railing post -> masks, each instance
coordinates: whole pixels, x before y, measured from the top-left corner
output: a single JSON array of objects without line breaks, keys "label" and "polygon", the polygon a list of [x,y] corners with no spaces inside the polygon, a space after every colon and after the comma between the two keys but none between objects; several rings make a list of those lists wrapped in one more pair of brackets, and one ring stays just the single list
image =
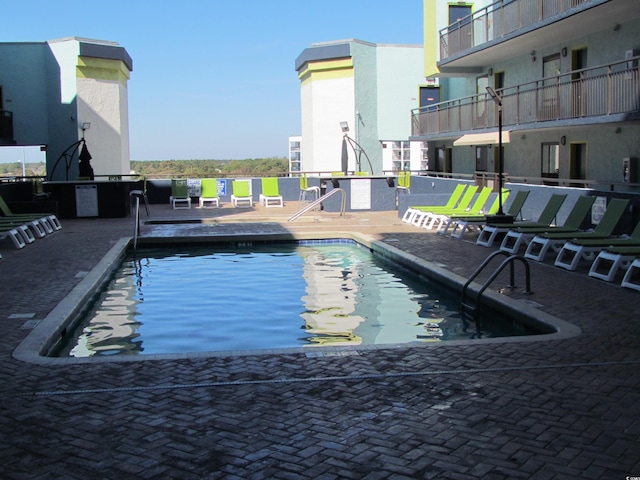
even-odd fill
[{"label": "railing post", "polygon": [[612,80],[611,75],[611,67],[610,64],[607,68],[607,93],[606,91],[607,99],[607,115],[611,114],[612,112],[612,106],[611,91],[612,89],[611,84]]}]

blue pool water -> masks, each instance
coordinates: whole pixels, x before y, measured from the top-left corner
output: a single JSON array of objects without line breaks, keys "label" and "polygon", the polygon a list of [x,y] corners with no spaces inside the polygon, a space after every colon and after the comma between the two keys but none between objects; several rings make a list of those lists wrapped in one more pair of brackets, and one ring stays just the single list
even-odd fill
[{"label": "blue pool water", "polygon": [[146,248],[125,259],[106,288],[101,292],[68,345],[60,351],[59,356],[132,355],[323,346],[362,345],[442,341],[485,337],[521,335],[525,332],[507,328],[503,322],[482,321],[482,331],[463,320],[459,313],[459,301],[408,271],[388,263],[351,241],[328,243],[304,242],[283,244],[229,245]]}]

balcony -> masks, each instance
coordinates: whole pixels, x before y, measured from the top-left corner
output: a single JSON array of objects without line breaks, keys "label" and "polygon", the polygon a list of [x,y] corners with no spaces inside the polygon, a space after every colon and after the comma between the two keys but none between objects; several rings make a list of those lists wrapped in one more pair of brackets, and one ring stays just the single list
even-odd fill
[{"label": "balcony", "polygon": [[[566,74],[544,78],[528,83],[506,88],[499,92],[503,98],[503,125],[507,127],[519,126],[541,128],[545,126],[553,127],[555,122],[562,122],[562,126],[621,121],[640,118],[640,88],[638,64],[640,57],[634,57],[627,60],[587,69],[573,71]],[[497,127],[497,108],[488,93],[481,93],[476,95],[460,98],[430,106],[412,110],[412,136],[432,136],[442,134],[493,128]]]},{"label": "balcony", "polygon": [[16,143],[14,138],[13,125],[13,112],[8,111],[4,110],[0,110],[0,145],[13,145]]},{"label": "balcony", "polygon": [[445,28],[439,32],[440,42],[440,59],[438,66],[442,76],[479,73],[485,67],[499,62],[506,58],[513,58],[563,42],[567,40],[602,30],[639,17],[640,11],[635,2],[608,0],[499,0]]}]

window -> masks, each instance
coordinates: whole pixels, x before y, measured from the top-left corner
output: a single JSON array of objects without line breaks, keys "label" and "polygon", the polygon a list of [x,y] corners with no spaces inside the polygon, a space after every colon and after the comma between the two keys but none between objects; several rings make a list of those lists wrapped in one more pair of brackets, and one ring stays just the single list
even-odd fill
[{"label": "window", "polygon": [[542,148],[541,173],[541,177],[546,178],[558,178],[559,170],[559,143],[543,143]]}]

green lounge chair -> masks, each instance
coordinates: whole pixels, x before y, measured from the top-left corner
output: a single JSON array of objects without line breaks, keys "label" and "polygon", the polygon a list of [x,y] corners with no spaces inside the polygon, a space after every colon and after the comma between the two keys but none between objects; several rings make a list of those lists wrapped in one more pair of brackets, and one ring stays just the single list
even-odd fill
[{"label": "green lounge chair", "polygon": [[219,201],[217,183],[217,179],[213,178],[206,178],[201,180],[201,194],[199,198],[199,208],[218,208],[220,205]]},{"label": "green lounge chair", "polygon": [[507,233],[512,229],[524,226],[534,226],[538,227],[547,226],[553,221],[566,198],[566,194],[552,194],[544,208],[535,222],[523,222],[492,224],[488,224],[484,226],[477,239],[476,244],[487,247],[491,247],[499,234]]},{"label": "green lounge chair", "polygon": [[602,239],[610,237],[615,227],[622,216],[629,202],[629,199],[617,199],[615,198],[610,201],[608,206],[600,221],[594,230],[582,232],[575,231],[571,232],[554,232],[553,227],[546,232],[536,234],[529,244],[525,253],[525,258],[538,261],[542,261],[550,249],[557,252],[563,244],[567,241],[575,238],[580,239]]},{"label": "green lounge chair", "polygon": [[262,192],[259,196],[260,203],[266,207],[275,207],[273,206],[283,207],[283,197],[279,193],[278,180],[275,176],[270,178],[261,178]]},{"label": "green lounge chair", "polygon": [[[630,288],[640,292],[640,259],[636,258],[630,265],[627,270],[621,283],[621,287]],[[640,253],[636,254],[640,256]]]},{"label": "green lounge chair", "polygon": [[20,249],[25,247],[27,243],[32,243],[36,239],[29,230],[28,225],[13,222],[5,223],[0,221],[0,239],[10,238],[16,248]]},{"label": "green lounge chair", "polygon": [[233,207],[239,207],[243,205],[251,207],[253,206],[253,200],[250,191],[249,184],[249,180],[234,180],[232,183],[232,192],[231,199]]},{"label": "green lounge chair", "polygon": [[640,221],[631,234],[619,237],[600,239],[579,239],[575,238],[565,243],[560,250],[554,263],[556,266],[570,270],[576,270],[581,260],[594,260],[597,253],[609,247],[631,247],[640,249]]},{"label": "green lounge chair", "polygon": [[171,184],[172,188],[171,203],[173,209],[191,209],[191,199],[188,192],[188,187],[186,179],[172,179]]},{"label": "green lounge chair", "polygon": [[432,229],[438,226],[440,222],[445,221],[449,215],[453,215],[471,213],[480,213],[492,192],[492,187],[484,187],[477,196],[472,206],[467,208],[463,208],[459,206],[449,211],[432,212],[428,212],[426,217],[423,222],[423,228],[428,229]]},{"label": "green lounge chair", "polygon": [[461,198],[457,205],[453,207],[443,206],[421,207],[423,206],[413,207],[417,210],[411,224],[418,227],[422,227],[429,213],[444,213],[448,212],[451,213],[455,208],[459,208],[463,211],[467,209],[471,203],[478,189],[477,186],[472,185],[467,188]]},{"label": "green lounge chair", "polygon": [[[481,231],[487,220],[486,215],[469,216],[462,216],[454,218],[451,227],[451,237],[456,238],[462,238],[466,231],[473,229],[476,230]],[[522,208],[530,192],[529,190],[518,190],[506,213],[512,218],[516,218],[521,215]],[[496,209],[494,213],[496,213],[499,207],[494,205],[491,207]],[[499,198],[496,198],[496,202],[499,202]],[[492,214],[490,209],[489,214]]]},{"label": "green lounge chair", "polygon": [[[640,263],[637,258],[640,257],[640,245],[636,246],[614,246],[608,247],[599,252],[590,268],[589,276],[610,282],[614,280],[617,272],[620,268],[627,269],[623,282],[623,286],[640,290],[640,286],[635,282],[638,280],[637,269],[640,268]],[[634,269],[634,273],[629,271]],[[629,285],[624,285],[624,283],[629,283]]]},{"label": "green lounge chair", "polygon": [[500,249],[515,255],[523,244],[528,245],[532,238],[534,238],[537,234],[552,231],[558,233],[562,232],[564,233],[575,232],[579,230],[582,223],[589,212],[595,200],[595,197],[589,196],[581,196],[575,203],[562,226],[523,226],[510,230],[505,236],[501,244]]},{"label": "green lounge chair", "polygon": [[38,237],[44,237],[46,234],[51,233],[56,230],[60,230],[62,227],[55,214],[47,213],[36,213],[14,214],[1,196],[0,197],[0,210],[2,213],[0,220],[8,220],[16,222],[27,223],[34,231]]},{"label": "green lounge chair", "polygon": [[408,208],[405,212],[402,219],[403,222],[412,224],[415,214],[422,209],[437,208],[451,208],[455,207],[458,201],[467,187],[466,184],[461,183],[457,184],[445,205],[435,206],[413,206]]}]

